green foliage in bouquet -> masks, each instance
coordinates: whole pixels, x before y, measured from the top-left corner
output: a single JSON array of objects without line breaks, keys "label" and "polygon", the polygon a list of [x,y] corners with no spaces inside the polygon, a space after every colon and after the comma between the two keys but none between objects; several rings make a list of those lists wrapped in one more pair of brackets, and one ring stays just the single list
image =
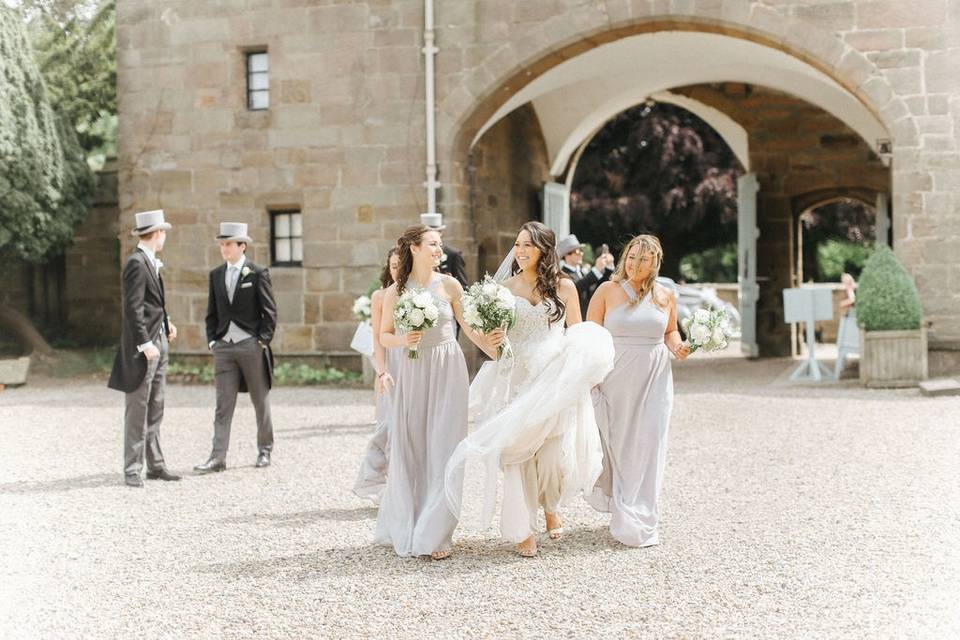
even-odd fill
[{"label": "green foliage in bouquet", "polygon": [[890,247],[881,247],[866,261],[857,290],[856,307],[858,320],[867,331],[917,330],[921,324],[922,308],[916,287],[911,277],[900,264]]}]

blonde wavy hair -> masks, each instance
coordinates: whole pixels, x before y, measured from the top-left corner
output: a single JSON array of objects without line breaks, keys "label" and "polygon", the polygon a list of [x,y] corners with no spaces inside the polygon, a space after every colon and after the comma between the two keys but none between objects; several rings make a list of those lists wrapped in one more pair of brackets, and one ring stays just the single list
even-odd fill
[{"label": "blonde wavy hair", "polygon": [[[663,252],[660,242],[654,235],[643,234],[633,237],[622,250],[615,273],[610,278],[614,281],[623,282],[630,279],[626,271],[627,256],[634,247],[638,248],[637,259],[646,254],[651,254],[652,266],[649,276],[642,282],[636,298],[630,299],[630,304],[638,304],[649,293],[654,290],[656,279],[659,274],[659,270],[662,264]],[[667,305],[654,294],[651,298],[655,306],[662,310]]]}]

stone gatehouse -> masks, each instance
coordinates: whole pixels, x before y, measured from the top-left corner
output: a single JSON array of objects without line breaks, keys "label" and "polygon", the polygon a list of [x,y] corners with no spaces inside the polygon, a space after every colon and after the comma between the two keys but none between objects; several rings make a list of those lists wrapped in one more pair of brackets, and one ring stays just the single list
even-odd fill
[{"label": "stone gatehouse", "polygon": [[[878,221],[919,286],[934,351],[954,350],[960,342],[960,155],[957,145],[960,101],[960,0],[596,0],[443,0],[435,10],[438,211],[445,215],[447,241],[463,250],[474,275],[496,264],[522,220],[540,217],[544,183],[569,184],[582,145],[612,115],[650,98],[675,103],[701,116],[729,142],[751,180],[741,195],[743,211],[754,210],[756,229],[741,230],[741,259],[755,266],[749,275],[756,312],[756,342],[761,356],[789,353],[791,332],[783,323],[779,290],[797,283],[796,218],[805,208],[847,196],[878,206]],[[212,2],[121,0],[118,4],[118,78],[120,101],[120,199],[123,243],[132,211],[163,207],[174,226],[166,251],[171,310],[181,329],[183,351],[203,351],[202,322],[206,301],[206,272],[220,261],[213,237],[219,220],[248,221],[255,237],[252,258],[271,267],[280,306],[278,353],[345,355],[354,326],[350,311],[352,299],[368,287],[397,234],[426,210],[424,0],[223,0]]]}]

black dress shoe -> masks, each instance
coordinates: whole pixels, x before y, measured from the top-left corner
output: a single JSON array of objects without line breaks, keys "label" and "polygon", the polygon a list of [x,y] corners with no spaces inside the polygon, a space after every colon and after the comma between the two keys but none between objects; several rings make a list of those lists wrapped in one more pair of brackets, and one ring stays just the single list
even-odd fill
[{"label": "black dress shoe", "polygon": [[142,479],[138,476],[129,475],[125,475],[124,481],[127,486],[131,487],[140,488],[144,488],[144,483]]},{"label": "black dress shoe", "polygon": [[201,474],[225,471],[226,467],[225,461],[211,458],[204,463],[196,466],[192,469]]},{"label": "black dress shoe", "polygon": [[264,452],[259,453],[255,466],[259,468],[270,466],[271,463],[270,458],[270,452]]},{"label": "black dress shoe", "polygon": [[182,476],[170,473],[166,468],[164,468],[158,471],[150,471],[146,473],[146,478],[150,480],[177,481],[181,480]]}]

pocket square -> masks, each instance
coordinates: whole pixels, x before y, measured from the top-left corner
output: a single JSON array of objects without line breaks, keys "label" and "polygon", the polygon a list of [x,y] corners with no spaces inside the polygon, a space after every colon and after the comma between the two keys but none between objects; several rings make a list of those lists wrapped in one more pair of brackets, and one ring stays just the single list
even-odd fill
[{"label": "pocket square", "polygon": [[249,283],[245,283],[241,284],[241,288],[245,288],[253,286],[253,283],[251,282],[247,282]]}]

